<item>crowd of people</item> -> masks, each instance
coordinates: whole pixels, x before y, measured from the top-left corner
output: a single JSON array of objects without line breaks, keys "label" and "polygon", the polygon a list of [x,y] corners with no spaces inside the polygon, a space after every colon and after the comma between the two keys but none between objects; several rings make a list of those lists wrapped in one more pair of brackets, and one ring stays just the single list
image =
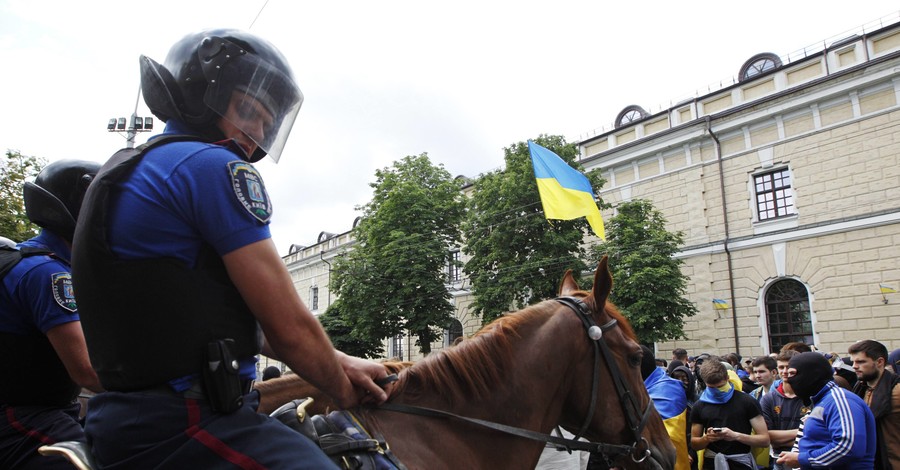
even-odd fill
[{"label": "crowd of people", "polygon": [[[900,348],[889,353],[885,345],[875,340],[862,340],[850,345],[845,353],[819,351],[807,344],[797,342],[785,344],[779,352],[753,358],[743,358],[735,353],[716,356],[707,353],[691,356],[682,348],[673,350],[671,359],[654,358],[656,371],[645,374],[645,379],[664,371],[669,378],[680,383],[685,397],[685,413],[688,418],[683,429],[668,429],[677,448],[688,437],[685,447],[679,450],[678,469],[722,470],[803,469],[900,469],[900,373]],[[665,405],[672,404],[669,396]]]}]

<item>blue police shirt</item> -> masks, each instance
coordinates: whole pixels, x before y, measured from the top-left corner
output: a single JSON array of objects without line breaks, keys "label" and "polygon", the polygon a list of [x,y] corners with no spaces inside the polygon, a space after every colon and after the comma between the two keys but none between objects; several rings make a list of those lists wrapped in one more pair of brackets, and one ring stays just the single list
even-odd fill
[{"label": "blue police shirt", "polygon": [[[195,266],[202,246],[207,243],[221,256],[244,246],[270,238],[268,223],[271,216],[271,204],[259,173],[235,153],[220,145],[191,141],[171,143],[149,150],[123,185],[118,197],[111,209],[109,245],[115,254],[124,259],[139,259],[173,257],[185,262],[190,268]],[[177,121],[169,120],[163,134],[192,134]],[[241,361],[241,375],[245,378],[255,378],[255,358],[251,361]],[[177,390],[183,391],[186,378],[173,384]]]},{"label": "blue police shirt", "polygon": [[[44,334],[51,329],[59,325],[79,320],[72,287],[70,268],[67,263],[45,255],[26,256],[7,273],[3,280],[3,288],[0,292],[0,331],[20,335],[33,334],[36,330]],[[71,256],[70,250],[63,239],[49,231],[43,230],[40,235],[17,245],[18,248],[29,247],[48,250],[65,260],[69,260]]]}]

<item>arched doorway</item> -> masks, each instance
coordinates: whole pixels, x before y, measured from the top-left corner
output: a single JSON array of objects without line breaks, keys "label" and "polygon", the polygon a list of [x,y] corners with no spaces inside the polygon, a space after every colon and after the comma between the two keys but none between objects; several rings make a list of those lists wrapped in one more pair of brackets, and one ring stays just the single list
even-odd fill
[{"label": "arched doorway", "polygon": [[814,343],[809,294],[803,283],[793,279],[782,279],[771,284],[766,291],[765,298],[766,318],[770,352],[778,352],[784,344],[795,341],[800,341],[810,345]]},{"label": "arched doorway", "polygon": [[458,338],[463,337],[463,327],[460,321],[454,318],[450,320],[448,327],[444,331],[444,347],[452,346]]}]

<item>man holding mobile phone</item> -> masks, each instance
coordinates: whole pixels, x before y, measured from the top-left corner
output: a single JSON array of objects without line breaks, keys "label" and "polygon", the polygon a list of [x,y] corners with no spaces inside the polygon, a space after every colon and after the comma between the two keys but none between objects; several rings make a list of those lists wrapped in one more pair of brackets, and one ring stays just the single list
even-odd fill
[{"label": "man holding mobile phone", "polygon": [[755,461],[750,451],[750,447],[768,447],[769,439],[766,426],[758,402],[747,394],[736,390],[728,380],[727,371],[719,358],[711,357],[700,367],[700,375],[707,386],[691,412],[691,445],[696,450],[704,450],[703,460],[698,463],[698,469],[715,470],[717,461],[722,465],[726,465],[731,470],[755,470]]}]

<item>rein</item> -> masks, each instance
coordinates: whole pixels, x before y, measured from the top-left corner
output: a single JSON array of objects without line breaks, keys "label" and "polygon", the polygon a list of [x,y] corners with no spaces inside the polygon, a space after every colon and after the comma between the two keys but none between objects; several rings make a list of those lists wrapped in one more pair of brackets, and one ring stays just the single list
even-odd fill
[{"label": "rein", "polygon": [[[569,439],[493,422],[459,415],[441,410],[411,405],[388,403],[381,404],[377,409],[436,418],[452,418],[509,434],[562,447],[566,449],[599,453],[608,459],[628,454],[636,464],[642,462],[650,455],[649,443],[640,435],[647,422],[653,405],[651,400],[642,414],[634,396],[629,389],[623,378],[611,351],[602,337],[603,333],[615,327],[619,321],[613,319],[600,327],[595,323],[586,304],[580,299],[573,297],[558,297],[556,301],[570,308],[581,320],[594,347],[594,363],[590,406],[583,425],[574,438]],[[634,440],[631,445],[588,442],[577,440],[585,433],[595,411],[599,384],[599,367],[601,352],[609,369],[630,428],[634,435]],[[646,448],[638,459],[634,453],[640,450],[641,442]]]}]

